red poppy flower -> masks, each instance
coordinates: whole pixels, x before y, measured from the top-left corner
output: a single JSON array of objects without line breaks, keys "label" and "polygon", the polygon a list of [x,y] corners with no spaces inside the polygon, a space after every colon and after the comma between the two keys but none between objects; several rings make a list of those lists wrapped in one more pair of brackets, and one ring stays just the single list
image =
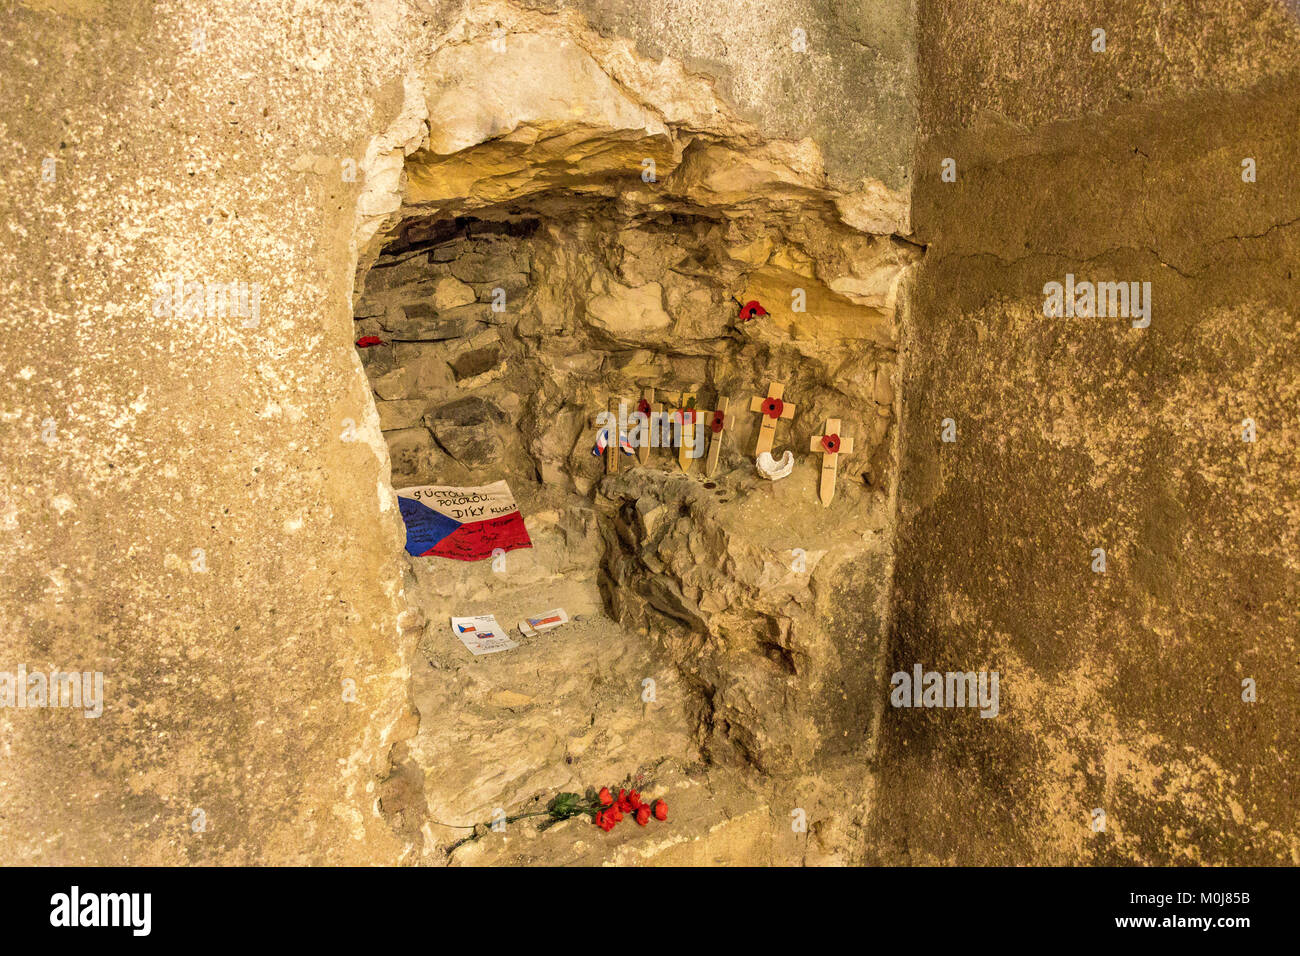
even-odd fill
[{"label": "red poppy flower", "polygon": [[724,411],[718,410],[714,412],[710,427],[713,433],[718,434],[722,432],[724,420]]},{"label": "red poppy flower", "polygon": [[634,810],[639,808],[644,804],[638,791],[634,790],[629,792],[627,800]]},{"label": "red poppy flower", "polygon": [[598,795],[598,799],[602,806],[608,807],[615,801],[609,789],[606,787],[601,789]]},{"label": "red poppy flower", "polygon": [[764,400],[762,407],[762,412],[769,417],[775,419],[779,419],[783,413],[784,403],[780,398],[769,397]]},{"label": "red poppy flower", "polygon": [[650,407],[649,402],[643,398],[638,401],[637,407],[637,411],[642,414],[648,416],[650,413]]},{"label": "red poppy flower", "polygon": [[643,804],[637,809],[635,818],[638,825],[643,826],[647,825],[651,815],[651,808],[647,805]]},{"label": "red poppy flower", "polygon": [[619,805],[616,805],[605,811],[605,817],[607,821],[612,820],[615,824],[619,822],[623,819],[624,813]]},{"label": "red poppy flower", "polygon": [[386,344],[379,336],[371,335],[360,337],[354,344],[360,348],[366,348],[377,345]]},{"label": "red poppy flower", "polygon": [[748,321],[756,316],[765,316],[769,314],[756,299],[745,303],[741,309],[739,318],[741,322]]},{"label": "red poppy flower", "polygon": [[830,454],[834,454],[838,452],[841,446],[840,436],[837,434],[830,434],[822,437],[821,444],[826,453]]},{"label": "red poppy flower", "polygon": [[667,813],[668,809],[665,801],[661,799],[654,803],[652,812],[656,820],[663,821],[667,820]]}]

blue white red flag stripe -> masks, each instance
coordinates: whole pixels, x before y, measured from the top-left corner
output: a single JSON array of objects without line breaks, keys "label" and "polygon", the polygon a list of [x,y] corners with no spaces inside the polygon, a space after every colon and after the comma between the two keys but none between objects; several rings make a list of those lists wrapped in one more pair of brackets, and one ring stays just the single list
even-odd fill
[{"label": "blue white red flag stripe", "polygon": [[407,530],[406,550],[414,556],[435,556],[467,561],[478,561],[493,556],[495,552],[533,547],[521,514],[506,483],[500,481],[486,486],[472,487],[419,486],[397,490],[399,506]]},{"label": "blue white red flag stripe", "polygon": [[[605,451],[608,446],[608,435],[609,429],[605,428],[598,433],[595,444],[592,450],[591,454],[596,457],[600,457]],[[625,433],[620,433],[620,447],[624,454],[629,455],[633,455],[635,451],[629,439]]]}]

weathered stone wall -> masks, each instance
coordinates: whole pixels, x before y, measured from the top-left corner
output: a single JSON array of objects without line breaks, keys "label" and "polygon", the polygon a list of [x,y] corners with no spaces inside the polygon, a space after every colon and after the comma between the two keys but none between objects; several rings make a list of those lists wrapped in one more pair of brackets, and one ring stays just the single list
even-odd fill
[{"label": "weathered stone wall", "polygon": [[[29,0],[7,9],[1,215],[9,238],[0,254],[6,346],[0,358],[1,535],[0,666],[104,671],[105,714],[91,720],[56,710],[0,712],[7,770],[0,782],[0,857],[7,861],[58,863],[390,862],[414,858],[419,819],[385,822],[379,808],[381,782],[412,732],[400,556],[401,533],[379,421],[355,349],[350,304],[357,263],[373,259],[403,198],[405,158],[428,141],[427,102],[413,84],[442,48],[516,29],[524,15],[504,4],[454,4],[434,0],[211,4]],[[863,26],[839,11],[806,8],[812,61],[791,55],[788,30],[760,6],[743,12],[684,1],[664,49],[692,60],[734,93],[760,137],[810,138],[784,151],[797,162],[829,155],[827,181],[856,191],[837,199],[855,226],[887,232],[907,219],[902,145],[910,140],[910,45],[905,24]],[[710,79],[669,64],[640,74],[643,88],[665,92],[658,108],[707,132],[711,121],[672,99],[684,78],[707,88]],[[862,50],[855,70],[827,70],[819,37],[856,46],[889,32],[879,55]],[[242,316],[207,302],[208,285],[234,283],[257,293],[255,313]],[[652,35],[641,27],[638,40],[606,43],[605,60],[635,72]],[[844,103],[846,123],[822,121],[810,105]],[[624,4],[578,4],[608,26]],[[891,104],[868,125],[856,126],[860,102]],[[726,44],[686,24],[725,26]],[[183,296],[159,300],[178,275]],[[44,159],[53,159],[54,179],[41,179]]]},{"label": "weathered stone wall", "polygon": [[[911,335],[904,348],[905,407],[893,669],[998,670],[1002,713],[990,720],[969,711],[900,709],[887,712],[873,855],[886,862],[1226,864],[1299,862],[1295,685],[1300,481],[1297,476],[1299,194],[1293,174],[1300,137],[1296,92],[1300,42],[1295,16],[1278,3],[936,3],[923,4],[920,58],[923,123],[913,219],[928,251],[909,302]],[[1044,283],[1079,281],[1150,281],[1153,305],[1148,329],[1121,318],[1045,318]],[[1107,52],[1091,52],[1093,27],[1107,30]],[[1243,702],[1243,678],[1257,681],[1258,702]],[[1241,180],[1246,157],[1257,162],[1258,182]],[[1106,549],[1106,572],[1093,573],[1094,547]],[[1257,423],[1258,441],[1242,442],[1242,421]],[[956,160],[956,182],[940,178],[945,157]],[[940,441],[945,418],[955,422],[956,442]],[[1092,832],[1093,809],[1105,811],[1105,833]]]}]

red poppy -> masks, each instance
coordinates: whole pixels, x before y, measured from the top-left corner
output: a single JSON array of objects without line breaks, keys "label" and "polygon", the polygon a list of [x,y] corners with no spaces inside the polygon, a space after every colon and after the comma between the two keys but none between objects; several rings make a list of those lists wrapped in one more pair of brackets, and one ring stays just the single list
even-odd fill
[{"label": "red poppy", "polygon": [[765,316],[769,314],[761,305],[757,300],[751,300],[742,306],[739,317],[740,321],[748,321],[756,316]]},{"label": "red poppy", "polygon": [[841,446],[840,436],[836,433],[822,436],[821,444],[826,453],[830,454],[834,454],[838,452]]},{"label": "red poppy", "polygon": [[646,826],[651,815],[651,808],[647,805],[643,804],[637,809],[635,818],[638,825],[642,826]]},{"label": "red poppy", "polygon": [[627,800],[634,810],[639,808],[644,804],[638,791],[634,790],[629,792]]},{"label": "red poppy", "polygon": [[598,795],[598,799],[602,806],[609,806],[615,801],[609,789],[606,787],[601,789]]},{"label": "red poppy", "polygon": [[713,433],[718,434],[723,431],[724,415],[724,411],[718,410],[714,412],[710,427]]},{"label": "red poppy", "polygon": [[371,335],[360,337],[354,344],[360,348],[366,348],[377,345],[386,344],[379,336]]},{"label": "red poppy", "polygon": [[762,407],[762,412],[769,417],[775,419],[779,419],[783,413],[784,403],[780,398],[769,397],[764,400]]},{"label": "red poppy", "polygon": [[644,397],[638,401],[637,407],[637,411],[642,414],[648,416],[650,413],[650,406],[648,401]]},{"label": "red poppy", "polygon": [[660,821],[665,821],[667,817],[667,813],[668,809],[665,801],[661,799],[654,802],[652,811],[655,818]]}]

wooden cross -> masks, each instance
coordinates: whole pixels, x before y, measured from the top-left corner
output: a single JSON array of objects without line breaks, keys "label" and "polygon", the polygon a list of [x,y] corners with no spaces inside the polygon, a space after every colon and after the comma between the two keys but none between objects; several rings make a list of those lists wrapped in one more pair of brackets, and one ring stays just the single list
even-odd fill
[{"label": "wooden cross", "polygon": [[835,491],[838,458],[840,454],[853,454],[854,445],[853,438],[840,435],[841,419],[827,418],[825,426],[824,434],[819,436],[815,435],[811,438],[810,451],[823,453],[820,482],[820,500],[824,506],[829,506]]},{"label": "wooden cross", "polygon": [[763,414],[754,454],[756,458],[763,453],[771,451],[778,419],[791,419],[797,406],[783,401],[785,387],[783,383],[771,382],[766,396],[754,396],[751,401],[751,411]]},{"label": "wooden cross", "polygon": [[640,438],[637,450],[637,457],[640,464],[644,466],[648,464],[650,449],[653,438],[651,419],[655,406],[655,389],[651,387],[643,388],[642,396],[637,406],[637,411],[644,415],[645,421],[640,430]]},{"label": "wooden cross", "polygon": [[695,424],[703,419],[703,413],[696,409],[697,399],[696,387],[691,385],[690,389],[681,393],[678,405],[681,418],[680,442],[678,459],[682,472],[690,472],[694,460],[690,453],[694,444],[694,436]]},{"label": "wooden cross", "polygon": [[707,477],[711,477],[715,472],[719,458],[727,420],[726,416],[729,406],[729,399],[719,396],[718,401],[718,409],[714,410],[711,415],[706,417],[708,426],[712,432],[705,473]]},{"label": "wooden cross", "polygon": [[618,418],[618,408],[620,399],[612,397],[609,400],[610,419],[611,423],[607,428],[607,443],[605,451],[605,474],[619,474],[619,459],[622,452],[620,441]]}]

